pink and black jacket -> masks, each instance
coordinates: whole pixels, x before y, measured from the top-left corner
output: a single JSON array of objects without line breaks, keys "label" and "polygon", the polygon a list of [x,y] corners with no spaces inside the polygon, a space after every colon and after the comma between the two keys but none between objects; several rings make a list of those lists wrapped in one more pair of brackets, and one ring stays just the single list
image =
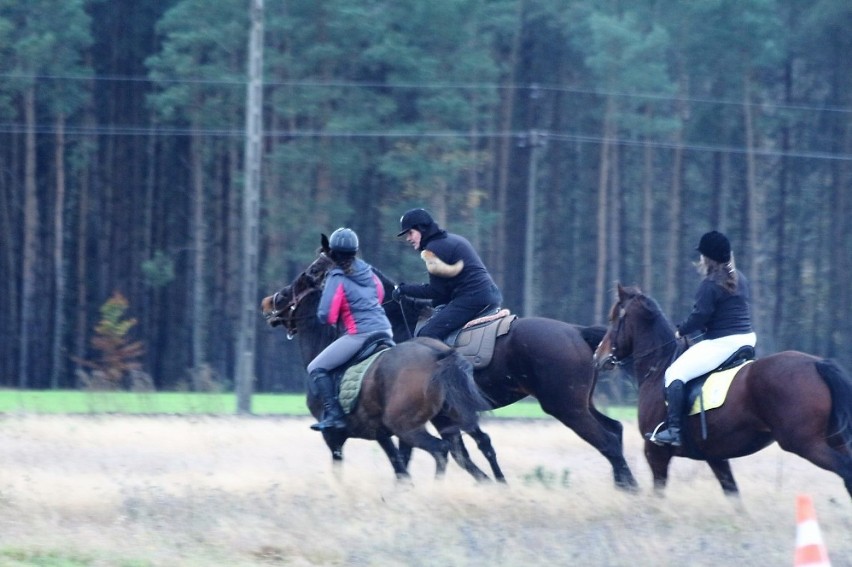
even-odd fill
[{"label": "pink and black jacket", "polygon": [[323,323],[337,326],[346,333],[352,335],[385,331],[391,336],[391,326],[382,307],[384,299],[384,289],[379,279],[374,273],[370,265],[360,259],[353,261],[351,274],[346,274],[339,268],[333,268],[328,274],[318,308],[317,315]]}]

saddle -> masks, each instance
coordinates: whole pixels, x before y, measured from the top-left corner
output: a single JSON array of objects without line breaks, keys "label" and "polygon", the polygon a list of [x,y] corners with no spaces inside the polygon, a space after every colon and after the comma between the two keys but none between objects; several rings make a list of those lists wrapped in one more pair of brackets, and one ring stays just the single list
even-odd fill
[{"label": "saddle", "polygon": [[[727,359],[715,369],[708,373],[689,381],[686,385],[684,410],[685,416],[701,414],[702,438],[706,438],[707,431],[704,416],[705,411],[722,406],[734,377],[744,365],[753,362],[755,358],[755,349],[750,346],[742,346]],[[684,429],[689,426],[684,420]]]},{"label": "saddle", "polygon": [[492,359],[497,338],[508,333],[517,316],[513,314],[507,309],[499,309],[495,313],[474,319],[458,330],[450,334],[445,340],[446,344],[453,347],[473,365],[474,369],[479,369],[487,367]]},{"label": "saddle", "polygon": [[[708,398],[707,394],[713,394],[710,398],[714,400],[713,407],[718,407],[722,405],[729,385],[740,366],[749,361],[753,361],[755,357],[754,347],[748,346],[743,346],[716,368],[710,372],[687,382],[686,387],[686,408],[690,408],[688,415],[700,413],[701,409],[712,409],[706,401],[699,398]],[[716,384],[712,392],[703,386],[712,378]],[[698,407],[698,411],[692,410],[693,406]],[[721,375],[718,380],[715,375]],[[735,372],[726,372],[733,369]],[[721,390],[718,386],[724,386]]]},{"label": "saddle", "polygon": [[348,361],[333,371],[332,376],[338,388],[338,397],[345,414],[350,414],[355,408],[363,379],[367,371],[378,358],[381,353],[394,346],[395,342],[384,333],[379,332],[369,335],[361,349]]}]

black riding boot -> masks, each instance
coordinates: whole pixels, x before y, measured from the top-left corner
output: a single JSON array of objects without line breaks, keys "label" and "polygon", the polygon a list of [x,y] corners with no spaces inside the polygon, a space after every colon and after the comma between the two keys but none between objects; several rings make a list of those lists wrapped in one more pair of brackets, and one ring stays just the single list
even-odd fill
[{"label": "black riding boot", "polygon": [[681,445],[681,432],[682,412],[684,400],[684,382],[680,380],[675,380],[666,388],[667,412],[667,429],[657,433],[652,440],[658,444],[668,444],[677,447]]},{"label": "black riding boot", "polygon": [[342,429],[346,428],[345,416],[337,396],[335,385],[333,379],[326,369],[315,369],[310,375],[317,392],[321,399],[324,408],[323,419],[318,423],[311,425],[311,429],[320,431],[328,429]]}]

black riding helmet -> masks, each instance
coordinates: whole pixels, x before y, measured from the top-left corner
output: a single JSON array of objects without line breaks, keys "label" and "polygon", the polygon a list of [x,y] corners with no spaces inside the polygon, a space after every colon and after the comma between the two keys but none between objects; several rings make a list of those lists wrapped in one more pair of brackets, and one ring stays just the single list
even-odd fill
[{"label": "black riding helmet", "polygon": [[359,242],[357,234],[350,228],[341,227],[334,231],[329,238],[329,247],[331,251],[336,252],[352,254],[358,252]]},{"label": "black riding helmet", "polygon": [[423,232],[422,227],[427,227],[433,225],[434,221],[431,215],[424,209],[420,208],[412,209],[403,214],[400,220],[401,231],[397,235],[398,237],[404,235],[410,230],[415,228]]}]

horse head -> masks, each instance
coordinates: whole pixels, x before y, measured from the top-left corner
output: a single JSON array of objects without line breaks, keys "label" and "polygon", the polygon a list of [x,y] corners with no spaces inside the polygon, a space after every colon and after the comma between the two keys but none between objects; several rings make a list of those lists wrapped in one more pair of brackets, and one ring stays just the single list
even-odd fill
[{"label": "horse head", "polygon": [[297,333],[299,318],[308,317],[315,317],[314,313],[304,315],[299,313],[299,307],[307,296],[321,291],[328,273],[334,264],[328,253],[330,252],[327,235],[321,234],[321,245],[316,259],[291,282],[277,292],[262,299],[261,304],[261,310],[269,325],[275,327],[281,325],[285,326],[290,339]]},{"label": "horse head", "polygon": [[641,360],[643,364],[650,364],[653,370],[657,366],[650,363],[650,359],[664,357],[670,362],[670,351],[676,349],[676,341],[673,327],[663,313],[657,302],[634,286],[624,286],[619,283],[617,287],[616,299],[610,311],[608,327],[607,331],[594,353],[594,365],[601,370],[610,370],[617,366],[634,363]]}]

